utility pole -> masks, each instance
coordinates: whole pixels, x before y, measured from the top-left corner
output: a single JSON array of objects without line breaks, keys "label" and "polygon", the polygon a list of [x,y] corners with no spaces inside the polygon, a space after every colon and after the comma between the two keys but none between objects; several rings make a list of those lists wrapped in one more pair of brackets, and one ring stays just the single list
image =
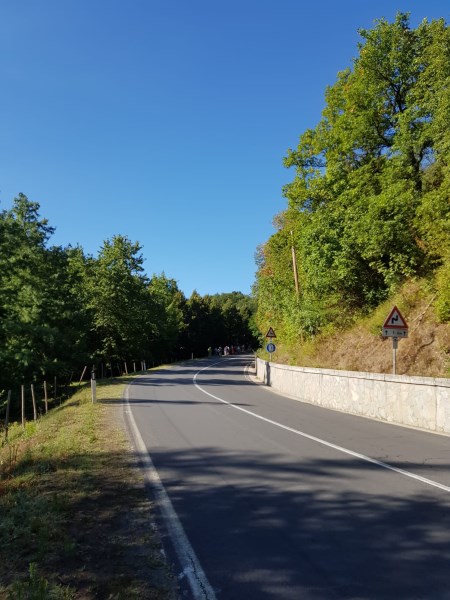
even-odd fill
[{"label": "utility pole", "polygon": [[297,299],[297,303],[299,300],[299,293],[300,295],[299,288],[298,276],[297,265],[295,248],[294,243],[293,232],[292,230],[290,231],[291,235],[291,242],[292,258],[293,270],[295,286]]}]

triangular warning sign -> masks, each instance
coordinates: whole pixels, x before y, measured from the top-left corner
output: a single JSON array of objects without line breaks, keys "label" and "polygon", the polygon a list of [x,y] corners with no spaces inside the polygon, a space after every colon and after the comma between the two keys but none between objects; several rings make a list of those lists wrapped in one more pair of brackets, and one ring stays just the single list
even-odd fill
[{"label": "triangular warning sign", "polygon": [[384,328],[401,329],[407,329],[408,327],[406,321],[396,306],[394,306],[389,315],[385,321],[383,325]]},{"label": "triangular warning sign", "polygon": [[270,327],[265,337],[272,338],[276,338],[276,335],[272,327]]}]

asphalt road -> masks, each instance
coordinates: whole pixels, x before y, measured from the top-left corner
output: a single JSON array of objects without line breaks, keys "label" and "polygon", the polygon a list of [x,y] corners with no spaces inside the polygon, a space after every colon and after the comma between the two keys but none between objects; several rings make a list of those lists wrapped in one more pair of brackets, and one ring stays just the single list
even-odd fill
[{"label": "asphalt road", "polygon": [[279,395],[252,380],[245,371],[250,357],[225,357],[181,364],[137,378],[128,390],[127,417],[137,425],[141,456],[148,452],[176,517],[166,511],[165,518],[181,526],[198,560],[192,570],[204,569],[205,581],[190,597],[226,600],[436,599],[450,599],[450,438],[377,422],[316,407]]}]

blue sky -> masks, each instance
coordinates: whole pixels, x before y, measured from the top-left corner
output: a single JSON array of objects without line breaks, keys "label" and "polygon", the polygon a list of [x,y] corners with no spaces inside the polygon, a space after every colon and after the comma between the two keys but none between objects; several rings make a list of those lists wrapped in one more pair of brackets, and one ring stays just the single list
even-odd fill
[{"label": "blue sky", "polygon": [[7,209],[20,191],[41,205],[41,214],[57,229],[50,242],[57,245],[80,244],[88,254],[96,255],[103,242],[118,233],[142,244],[147,274],[162,273],[173,278],[188,297],[195,288],[201,295],[235,291],[249,292],[254,281],[256,248],[273,234],[272,218],[286,206],[281,187],[295,176],[281,164],[288,148],[296,147],[300,133],[317,123],[324,105],[324,91],[357,54],[358,28],[370,28],[377,17],[392,20],[398,10],[410,13],[414,27],[425,17],[449,19],[449,1],[352,0],[311,2],[280,0],[2,0],[0,4],[0,71],[2,91],[0,95],[0,209]]}]

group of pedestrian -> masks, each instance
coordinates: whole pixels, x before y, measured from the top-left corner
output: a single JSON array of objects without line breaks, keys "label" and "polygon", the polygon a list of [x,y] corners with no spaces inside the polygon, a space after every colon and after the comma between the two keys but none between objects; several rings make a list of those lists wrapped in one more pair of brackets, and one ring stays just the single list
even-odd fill
[{"label": "group of pedestrian", "polygon": [[[245,345],[230,345],[232,346],[225,345],[224,347],[220,346],[214,348],[213,354],[216,356],[225,356],[239,354],[245,351]],[[208,348],[208,354],[210,355],[211,348]]]}]

